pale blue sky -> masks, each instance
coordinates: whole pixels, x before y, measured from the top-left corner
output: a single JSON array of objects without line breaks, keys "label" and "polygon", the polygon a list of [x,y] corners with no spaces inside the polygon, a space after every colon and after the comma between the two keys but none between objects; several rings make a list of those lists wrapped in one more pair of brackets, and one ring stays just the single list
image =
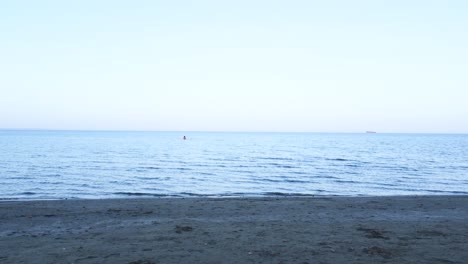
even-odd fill
[{"label": "pale blue sky", "polygon": [[0,1],[0,128],[204,131],[264,131],[361,132],[368,130],[389,132],[468,133],[468,1],[380,1],[376,0],[362,1],[217,1],[11,1]]}]

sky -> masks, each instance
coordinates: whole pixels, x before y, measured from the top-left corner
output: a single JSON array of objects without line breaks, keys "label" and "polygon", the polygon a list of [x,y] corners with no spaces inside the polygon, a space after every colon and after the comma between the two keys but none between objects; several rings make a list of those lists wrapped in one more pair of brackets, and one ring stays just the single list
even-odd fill
[{"label": "sky", "polygon": [[357,132],[372,131],[394,133],[468,133],[468,1],[371,0],[341,1],[286,0],[186,1],[120,1],[112,0],[48,1],[5,0],[0,2],[0,129],[35,129],[191,131],[330,132]]}]

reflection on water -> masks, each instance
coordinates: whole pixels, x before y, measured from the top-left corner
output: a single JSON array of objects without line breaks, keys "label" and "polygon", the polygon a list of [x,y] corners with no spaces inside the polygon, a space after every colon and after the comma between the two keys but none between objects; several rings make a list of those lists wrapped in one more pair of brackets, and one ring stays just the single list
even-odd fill
[{"label": "reflection on water", "polygon": [[64,131],[0,131],[0,198],[44,199],[53,198],[103,198],[145,196],[233,196],[294,195],[395,195],[422,194],[468,194],[468,135],[351,134],[285,133],[183,133],[188,139],[182,141],[182,133],[172,132],[108,132]]}]

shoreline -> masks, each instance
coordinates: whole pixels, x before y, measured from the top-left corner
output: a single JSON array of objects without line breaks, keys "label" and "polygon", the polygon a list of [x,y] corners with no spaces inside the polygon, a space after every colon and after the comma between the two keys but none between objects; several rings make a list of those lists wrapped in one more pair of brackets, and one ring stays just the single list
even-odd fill
[{"label": "shoreline", "polygon": [[115,200],[134,200],[143,199],[141,200],[154,199],[156,200],[161,199],[260,199],[264,198],[268,199],[297,198],[354,198],[387,198],[410,197],[453,197],[468,196],[468,192],[458,192],[460,193],[442,194],[413,194],[405,195],[407,194],[396,195],[392,194],[388,195],[332,195],[324,194],[326,195],[316,194],[290,194],[284,193],[268,195],[252,195],[248,194],[244,195],[190,195],[186,196],[178,195],[138,195],[140,194],[134,195],[111,197],[80,198],[79,197],[63,198],[0,198],[0,204],[6,202],[17,202],[62,201],[92,201]]},{"label": "shoreline", "polygon": [[463,263],[468,257],[465,248],[468,243],[468,195],[422,195],[418,196],[367,196],[363,197],[319,196],[310,197],[298,196],[221,198],[178,197],[147,197],[100,199],[35,200],[0,200],[0,262],[5,263],[216,263]]}]

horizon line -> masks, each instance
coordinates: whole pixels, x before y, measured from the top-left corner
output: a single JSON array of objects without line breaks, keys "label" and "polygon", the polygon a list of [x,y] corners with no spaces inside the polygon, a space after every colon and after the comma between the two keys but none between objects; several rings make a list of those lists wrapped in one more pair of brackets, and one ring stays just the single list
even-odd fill
[{"label": "horizon line", "polygon": [[468,132],[384,132],[380,132],[373,130],[366,130],[359,132],[353,131],[355,132],[333,131],[242,131],[238,130],[234,131],[224,130],[149,130],[127,129],[60,129],[38,128],[0,128],[0,131],[65,131],[74,132],[72,131],[85,132],[159,132],[190,133],[304,133],[339,134],[443,134],[464,135],[468,134]]}]

